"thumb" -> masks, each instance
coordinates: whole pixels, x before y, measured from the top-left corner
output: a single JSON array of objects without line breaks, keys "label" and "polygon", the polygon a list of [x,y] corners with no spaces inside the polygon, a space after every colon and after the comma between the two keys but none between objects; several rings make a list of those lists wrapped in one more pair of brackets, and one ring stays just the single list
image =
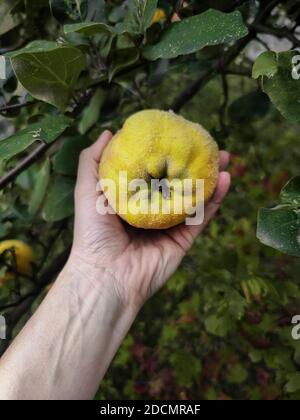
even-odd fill
[{"label": "thumb", "polygon": [[98,170],[101,156],[106,146],[113,136],[111,132],[105,131],[93,145],[88,148],[84,149],[81,153],[79,163],[78,173],[76,186],[75,193],[75,200],[77,201],[78,198],[83,195],[89,194],[96,196],[96,188],[98,180]]}]

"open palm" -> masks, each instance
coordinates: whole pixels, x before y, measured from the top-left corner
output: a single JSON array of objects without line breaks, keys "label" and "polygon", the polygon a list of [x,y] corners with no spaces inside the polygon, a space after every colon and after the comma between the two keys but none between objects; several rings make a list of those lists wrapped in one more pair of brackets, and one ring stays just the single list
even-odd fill
[{"label": "open palm", "polygon": [[209,221],[218,210],[230,187],[230,175],[225,170],[229,161],[229,153],[220,151],[220,174],[215,194],[205,209],[205,219],[202,225],[192,226],[180,225],[167,230],[155,231],[136,229],[123,222],[119,216],[110,214],[104,215],[99,215],[96,209],[96,202],[99,194],[96,190],[99,163],[103,150],[112,137],[111,132],[105,132],[96,143],[89,148],[84,150],[81,155],[75,197],[76,210],[74,244],[72,252],[87,265],[98,267],[103,267],[113,274],[114,282],[113,286],[124,303],[133,303],[140,305],[162,287],[167,280],[176,269],[196,238],[203,230]]}]

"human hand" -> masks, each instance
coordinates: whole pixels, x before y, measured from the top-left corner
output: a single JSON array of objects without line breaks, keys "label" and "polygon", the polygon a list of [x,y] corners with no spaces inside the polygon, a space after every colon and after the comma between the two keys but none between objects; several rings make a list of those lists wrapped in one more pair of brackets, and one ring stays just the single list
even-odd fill
[{"label": "human hand", "polygon": [[225,151],[220,152],[220,173],[218,183],[214,195],[205,208],[205,219],[202,225],[196,225],[192,226],[182,225],[163,231],[146,231],[134,228],[125,223],[119,216],[114,214],[100,215],[96,209],[96,202],[99,194],[96,190],[100,158],[105,147],[112,138],[112,134],[106,130],[96,143],[82,152],[80,159],[77,184],[75,194],[75,224],[74,241],[71,258],[92,276],[97,277],[100,269],[105,269],[112,274],[113,281],[109,286],[124,305],[131,305],[138,310],[145,301],[161,288],[178,267],[187,251],[189,250],[197,236],[202,232],[210,220],[214,216],[228,192],[230,185],[230,176],[228,172],[224,172],[229,162],[229,154]]}]

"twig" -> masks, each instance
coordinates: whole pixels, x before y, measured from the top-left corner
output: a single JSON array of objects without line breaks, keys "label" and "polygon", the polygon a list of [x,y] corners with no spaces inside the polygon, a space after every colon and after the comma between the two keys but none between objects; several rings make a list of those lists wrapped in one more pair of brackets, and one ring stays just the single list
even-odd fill
[{"label": "twig", "polygon": [[252,26],[257,32],[266,34],[273,35],[279,38],[285,38],[289,40],[294,44],[292,45],[300,46],[300,40],[296,38],[296,36],[292,33],[284,28],[278,28],[265,25],[264,25],[260,23],[254,23]]},{"label": "twig", "polygon": [[[200,73],[199,79],[197,79],[190,85],[175,99],[173,103],[169,108],[175,112],[179,112],[184,105],[196,95],[202,87],[208,83],[217,72],[219,69],[219,61],[215,61],[212,66],[208,69]],[[253,38],[254,34],[250,32],[247,36],[240,41],[227,55],[224,60],[224,68],[233,61],[248,44]]]},{"label": "twig", "polygon": [[57,232],[54,233],[56,234],[51,236],[49,244],[46,248],[43,256],[37,268],[37,271],[38,273],[42,271],[46,263],[49,256],[55,245],[57,241],[61,235],[63,231],[66,226],[66,220],[63,220],[59,225]]},{"label": "twig", "polygon": [[261,10],[258,14],[255,21],[258,22],[263,22],[268,18],[270,14],[273,10],[277,6],[283,2],[282,0],[275,0],[271,1],[267,0],[266,3],[267,3],[265,7],[261,9]]},{"label": "twig", "polygon": [[4,188],[12,181],[22,172],[25,170],[38,160],[49,149],[51,145],[51,143],[41,143],[41,144],[22,160],[12,169],[3,176],[0,180],[0,190]]},{"label": "twig", "polygon": [[0,258],[1,265],[2,263],[6,269],[10,271],[8,272],[11,273],[16,276],[21,277],[30,281],[33,279],[31,275],[24,273],[19,272],[17,268],[13,265],[11,265],[8,263],[4,261]]},{"label": "twig", "polygon": [[2,355],[9,345],[11,340],[13,336],[13,332],[14,328],[17,324],[22,318],[25,313],[29,310],[37,297],[38,297],[45,286],[50,283],[53,278],[61,271],[65,264],[69,256],[70,247],[59,256],[55,260],[53,265],[48,269],[43,272],[40,277],[36,287],[23,299],[19,303],[19,304],[6,313],[4,315],[6,321],[7,327],[6,331],[7,339],[0,341],[0,355]]},{"label": "twig", "polygon": [[38,101],[32,101],[30,102],[25,102],[16,104],[8,105],[5,106],[0,108],[0,114],[11,111],[16,110],[27,107],[34,104]]},{"label": "twig", "polygon": [[270,48],[266,42],[257,36],[255,37],[257,38],[255,38],[257,42],[258,42],[268,51],[270,51]]},{"label": "twig", "polygon": [[211,79],[214,72],[214,71],[215,70],[212,69],[201,72],[199,77],[190,85],[182,92],[176,97],[173,103],[169,108],[173,110],[175,112],[179,112],[184,105],[190,100],[191,100],[196,93]]},{"label": "twig", "polygon": [[240,69],[241,70],[235,69],[229,68],[231,69],[226,69],[224,73],[225,74],[229,76],[232,75],[241,76],[245,77],[250,78],[252,77],[250,69],[249,71],[245,69],[246,70]]},{"label": "twig", "polygon": [[12,302],[12,303],[0,306],[0,312],[2,313],[6,310],[8,309],[15,308],[20,305],[26,300],[31,297],[35,296],[36,295],[32,292],[23,296],[18,300],[16,302]]},{"label": "twig", "polygon": [[221,74],[222,85],[223,93],[223,98],[224,96],[223,102],[220,107],[219,111],[219,115],[220,125],[221,130],[227,131],[227,129],[225,121],[227,106],[228,106],[229,96],[228,82],[227,81],[226,75],[223,71]]},{"label": "twig", "polygon": [[[22,160],[11,170],[4,175],[0,180],[0,190],[4,188],[11,182],[21,173],[28,168],[42,157],[53,144],[53,143],[43,143],[38,146],[29,154]],[[75,118],[80,114],[93,95],[95,90],[95,88],[89,89],[85,96],[69,115],[70,117]]]}]

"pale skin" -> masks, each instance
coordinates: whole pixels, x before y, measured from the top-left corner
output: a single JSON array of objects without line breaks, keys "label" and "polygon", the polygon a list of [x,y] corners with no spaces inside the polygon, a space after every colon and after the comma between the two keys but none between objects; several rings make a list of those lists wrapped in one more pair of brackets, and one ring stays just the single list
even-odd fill
[{"label": "pale skin", "polygon": [[181,225],[166,231],[145,231],[132,228],[127,225],[116,215],[99,215],[96,210],[98,171],[99,163],[103,150],[112,137],[111,132],[105,132],[96,143],[81,154],[78,177],[75,195],[75,226],[73,246],[69,260],[42,304],[11,345],[0,361],[0,399],[21,400],[54,400],[58,399],[84,400],[93,399],[101,381],[118,349],[144,303],[161,288],[178,267],[195,240],[218,210],[230,187],[230,174],[225,171],[229,161],[229,153],[220,151],[220,175],[214,195],[206,206],[204,223],[200,226],[191,226]]}]

